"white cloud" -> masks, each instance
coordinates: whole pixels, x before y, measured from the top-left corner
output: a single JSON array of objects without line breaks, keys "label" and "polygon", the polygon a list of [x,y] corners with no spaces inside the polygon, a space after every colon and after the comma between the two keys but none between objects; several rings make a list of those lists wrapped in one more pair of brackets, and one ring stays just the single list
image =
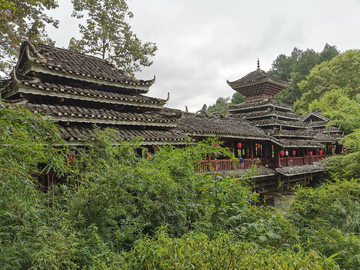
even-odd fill
[{"label": "white cloud", "polygon": [[[144,69],[137,77],[143,79],[151,79],[155,74],[157,79],[148,94],[165,99],[168,91],[171,95],[168,106],[184,110],[186,104],[190,111],[197,111],[205,103],[209,105],[215,102],[217,98],[230,96],[235,92],[226,84],[226,80],[235,80],[256,69],[256,60],[260,58],[261,69],[269,70],[272,62],[279,54],[289,55],[294,47],[309,48],[320,51],[326,43],[337,46],[341,51],[360,47],[360,38],[359,34],[360,19],[358,15],[359,1],[347,0],[340,2],[336,0],[311,0],[295,1],[291,0],[253,1],[229,0],[218,1],[212,0],[132,0],[127,2],[135,17],[129,21],[133,31],[144,41],[152,41],[157,44],[158,50],[152,66]],[[57,40],[57,46],[67,46],[69,39],[76,34],[78,21],[70,17],[72,8],[69,0],[62,0],[54,16],[60,19],[60,29],[56,31],[49,31],[51,37]]]}]

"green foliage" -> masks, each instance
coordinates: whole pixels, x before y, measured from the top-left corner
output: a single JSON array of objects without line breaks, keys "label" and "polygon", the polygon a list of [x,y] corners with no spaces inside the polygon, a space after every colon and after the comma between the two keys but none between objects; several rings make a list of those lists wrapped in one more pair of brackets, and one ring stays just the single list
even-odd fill
[{"label": "green foliage", "polygon": [[360,129],[357,129],[352,133],[342,138],[341,141],[344,147],[348,149],[348,151],[346,155],[331,156],[322,161],[328,166],[326,167],[327,171],[336,176],[344,179],[359,178],[360,176]]},{"label": "green foliage", "polygon": [[130,74],[140,70],[140,66],[150,66],[153,62],[149,60],[149,56],[154,56],[155,52],[157,48],[155,44],[151,42],[142,43],[140,39],[132,32],[129,24],[125,21],[126,17],[132,18],[133,14],[129,10],[126,0],[101,0],[97,1],[89,0],[72,0],[74,8],[73,16],[78,17],[83,17],[82,12],[86,12],[88,18],[85,25],[79,24],[79,30],[82,35],[80,41],[73,38],[70,40],[69,49],[77,52],[86,53],[98,56],[109,61]]},{"label": "green foliage", "polygon": [[[85,147],[73,149],[76,153],[73,165],[66,162],[69,150],[58,134],[56,126],[39,115],[20,108],[14,110],[8,105],[2,104],[0,108],[0,165],[0,264],[3,269],[155,269],[194,268],[201,269],[242,269],[338,269],[335,262],[339,256],[340,265],[350,268],[358,263],[359,245],[357,235],[360,227],[357,220],[359,212],[357,182],[353,190],[346,183],[344,188],[328,188],[329,194],[342,191],[340,201],[330,198],[331,207],[327,208],[325,192],[320,194],[300,195],[288,219],[282,213],[267,207],[256,205],[258,195],[251,191],[248,181],[237,179],[231,174],[227,176],[217,173],[194,173],[198,162],[209,153],[216,153],[233,158],[230,151],[216,145],[215,139],[188,145],[183,149],[168,146],[160,146],[149,159],[144,156],[149,150],[141,146],[141,139],[119,143],[117,131],[109,129],[96,129],[96,139]],[[42,192],[33,180],[34,173],[54,170],[60,175],[68,176],[65,183],[51,186]],[[324,229],[316,231],[316,225],[307,214],[306,206],[320,211],[321,219],[315,219]]]},{"label": "green foliage", "polygon": [[166,232],[164,228],[158,231],[154,239],[146,237],[137,241],[134,246],[133,250],[125,255],[123,269],[270,269],[339,269],[334,260],[326,258],[314,251],[305,251],[302,247],[297,251],[290,250],[282,252],[270,249],[259,249],[249,244],[234,241],[230,235],[221,233],[216,235],[215,239],[210,239],[204,234],[187,234],[178,239],[172,239]]},{"label": "green foliage", "polygon": [[353,98],[360,93],[359,87],[360,83],[360,79],[358,75],[360,71],[360,53],[355,50],[350,50],[335,57],[331,60],[327,62],[323,62],[319,65],[314,67],[304,81],[299,84],[299,88],[302,94],[300,99],[295,104],[294,111],[303,112],[307,110],[310,103],[316,99],[320,99],[324,94],[334,89],[343,89],[344,93],[346,93],[349,98]]},{"label": "green foliage", "polygon": [[239,104],[245,102],[245,97],[239,93],[237,92],[235,92],[232,97],[231,100],[231,105],[234,105]]},{"label": "green foliage", "polygon": [[210,114],[215,112],[219,112],[225,115],[228,111],[228,108],[227,108],[229,104],[230,97],[226,98],[219,97],[216,101],[216,103],[212,105],[208,106],[207,112]]},{"label": "green foliage", "polygon": [[299,236],[304,242],[309,240],[309,247],[318,250],[327,257],[337,253],[336,260],[339,264],[341,268],[350,269],[358,269],[360,265],[360,240],[359,236],[360,228],[360,218],[359,214],[360,206],[359,200],[360,190],[360,184],[359,180],[338,180],[333,183],[328,183],[323,185],[318,188],[300,188],[297,192],[295,201],[292,204],[287,216],[299,229]]},{"label": "green foliage", "polygon": [[278,78],[282,80],[290,80],[291,84],[284,90],[275,96],[275,100],[282,103],[286,103],[293,104],[296,100],[301,98],[301,92],[298,85],[301,81],[305,79],[310,72],[313,67],[319,64],[324,61],[328,61],[340,53],[335,46],[331,46],[327,43],[324,47],[323,51],[318,53],[311,49],[308,49],[304,51],[295,47],[289,57],[283,54],[278,56],[274,61],[272,65],[271,74]]},{"label": "green foliage", "polygon": [[[214,237],[220,231],[226,231],[231,233],[233,237],[244,242],[251,243],[259,247],[273,246],[274,247],[288,246],[290,242],[296,244],[296,237],[293,232],[287,221],[271,209],[261,206],[256,206],[257,198],[258,194],[249,192],[250,183],[246,180],[240,181],[231,176],[223,177],[220,173],[216,173],[215,179],[211,174],[206,174],[207,180],[201,187],[207,196],[202,197],[206,200],[203,205],[209,204],[208,212],[209,216],[205,221],[198,220],[195,224],[196,231],[204,232],[210,237]],[[250,170],[249,174],[253,173]],[[256,166],[252,168],[255,170]]]},{"label": "green foliage", "polygon": [[9,1],[0,1],[0,72],[7,74],[9,74],[10,69],[16,62],[19,52],[20,45],[25,39],[35,43],[40,42],[50,44],[54,44],[48,37],[45,31],[46,24],[50,24],[58,28],[58,21],[48,16],[44,13],[44,9],[50,10],[58,7],[56,0],[11,0]]},{"label": "green foliage", "polygon": [[35,173],[53,170],[60,174],[68,172],[68,166],[66,162],[67,149],[58,134],[57,128],[53,123],[46,121],[40,114],[33,114],[26,110],[19,108],[15,111],[8,104],[0,103],[0,165],[0,233],[1,237],[0,254],[0,263],[3,269],[17,269],[22,267],[26,268],[36,258],[32,256],[31,251],[41,237],[33,242],[36,236],[47,223],[54,221],[51,216],[52,208],[47,205],[46,195],[38,190],[31,177]]},{"label": "green foliage", "polygon": [[349,92],[341,88],[335,88],[325,93],[318,99],[316,99],[309,104],[309,109],[321,112],[326,117],[328,117],[331,121],[327,124],[327,128],[331,128],[331,126],[341,127],[341,128],[347,135],[340,140],[340,143],[349,150],[347,155],[329,157],[322,161],[327,165],[327,171],[339,177],[350,179],[351,178],[360,178],[360,121],[360,95],[358,94],[351,98],[349,96]]},{"label": "green foliage", "polygon": [[357,99],[360,95],[355,97],[354,99],[349,98],[345,90],[341,89],[333,89],[330,91],[325,93],[319,100],[315,100],[310,103],[309,108],[310,110],[317,111],[321,112],[323,116],[327,117],[331,120],[328,124],[328,127],[333,126],[340,126],[345,133],[349,134],[359,128],[360,128],[360,104],[358,99]]},{"label": "green foliage", "polygon": [[335,88],[321,96],[319,100],[317,99],[311,102],[309,106],[309,109],[318,111],[331,120],[327,125],[328,129],[332,126],[340,127],[347,135],[341,139],[340,143],[349,150],[348,155],[338,156],[327,157],[323,162],[327,165],[327,171],[340,177],[349,179],[352,178],[360,178],[360,111],[359,94],[355,96],[351,99],[348,92],[340,88]]},{"label": "green foliage", "polygon": [[219,112],[223,114],[224,115],[228,113],[228,108],[229,106],[239,104],[245,101],[245,97],[239,93],[237,92],[235,92],[231,98],[231,102],[229,97],[226,98],[220,97],[216,100],[216,103],[207,107],[205,103],[201,111],[206,111],[210,114],[212,113]]}]

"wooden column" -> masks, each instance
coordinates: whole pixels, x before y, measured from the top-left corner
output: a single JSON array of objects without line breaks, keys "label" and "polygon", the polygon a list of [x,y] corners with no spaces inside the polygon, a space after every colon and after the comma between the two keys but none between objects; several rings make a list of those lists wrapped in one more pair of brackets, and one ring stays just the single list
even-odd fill
[{"label": "wooden column", "polygon": [[326,158],[327,155],[327,143],[325,143],[324,154]]},{"label": "wooden column", "polygon": [[264,156],[265,160],[265,164],[268,165],[268,153],[269,147],[268,143],[265,143],[263,146]]},{"label": "wooden column", "polygon": [[255,148],[253,141],[254,140],[250,140],[250,157],[253,161],[254,157],[254,146]]},{"label": "wooden column", "polygon": [[336,142],[335,147],[336,147],[335,150],[335,154],[341,154],[342,150],[339,143]]},{"label": "wooden column", "polygon": [[290,161],[289,154],[291,153],[288,153],[287,157],[286,155],[286,166],[289,166],[289,159]]}]

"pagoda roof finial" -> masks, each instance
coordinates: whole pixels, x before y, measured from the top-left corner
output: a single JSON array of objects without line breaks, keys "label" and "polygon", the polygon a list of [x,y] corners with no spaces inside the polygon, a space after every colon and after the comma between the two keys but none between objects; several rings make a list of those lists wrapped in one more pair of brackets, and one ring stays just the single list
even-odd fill
[{"label": "pagoda roof finial", "polygon": [[257,64],[257,68],[260,69],[260,62],[258,57]]}]

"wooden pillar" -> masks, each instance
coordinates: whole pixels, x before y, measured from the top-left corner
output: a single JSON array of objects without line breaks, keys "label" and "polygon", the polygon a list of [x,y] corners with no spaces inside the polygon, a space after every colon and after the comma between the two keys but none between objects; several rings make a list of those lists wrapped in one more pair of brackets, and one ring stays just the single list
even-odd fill
[{"label": "wooden pillar", "polygon": [[325,143],[325,147],[324,152],[325,158],[327,155],[327,143]]},{"label": "wooden pillar", "polygon": [[250,157],[253,161],[254,157],[254,145],[253,140],[250,140]]},{"label": "wooden pillar", "polygon": [[291,153],[288,153],[287,157],[286,155],[286,166],[289,166],[289,154]]},{"label": "wooden pillar", "polygon": [[279,174],[277,174],[277,188],[280,188],[282,186],[281,175]]},{"label": "wooden pillar", "polygon": [[265,162],[266,166],[268,163],[268,153],[269,147],[268,143],[265,143],[263,146],[263,147]]},{"label": "wooden pillar", "polygon": [[336,142],[335,147],[336,147],[335,150],[335,154],[341,154],[341,150],[342,150],[339,143]]}]

